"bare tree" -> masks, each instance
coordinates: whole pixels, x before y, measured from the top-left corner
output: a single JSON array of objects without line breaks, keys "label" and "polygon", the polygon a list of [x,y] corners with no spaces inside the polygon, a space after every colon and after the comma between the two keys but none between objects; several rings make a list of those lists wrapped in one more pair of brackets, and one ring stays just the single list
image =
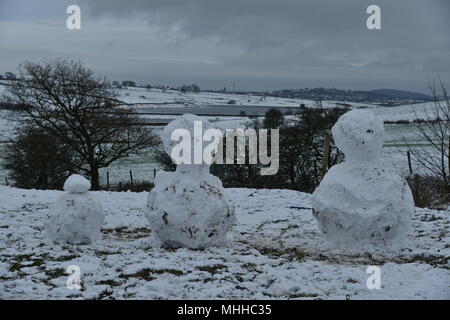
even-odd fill
[{"label": "bare tree", "polygon": [[419,136],[425,140],[429,147],[417,148],[410,147],[410,151],[413,157],[419,164],[433,175],[441,178],[446,187],[449,183],[450,153],[450,100],[443,82],[440,79],[438,85],[433,83],[429,86],[434,98],[433,104],[423,109],[425,118],[418,121],[416,126]]},{"label": "bare tree", "polygon": [[91,176],[91,183],[94,190],[99,189],[99,169],[108,166],[113,162],[134,153],[138,153],[155,144],[157,140],[152,130],[137,124],[138,117],[135,110],[117,100],[117,95],[107,84],[96,79],[93,72],[85,67],[79,62],[62,59],[56,59],[38,63],[26,62],[18,67],[22,81],[15,82],[6,91],[6,101],[18,105],[27,106],[22,113],[22,120],[45,131],[69,147],[77,157],[75,162],[79,170]]}]

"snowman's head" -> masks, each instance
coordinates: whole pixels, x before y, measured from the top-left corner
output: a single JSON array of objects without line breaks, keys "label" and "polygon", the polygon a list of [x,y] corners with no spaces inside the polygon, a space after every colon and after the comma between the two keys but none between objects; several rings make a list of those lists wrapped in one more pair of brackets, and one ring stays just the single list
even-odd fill
[{"label": "snowman's head", "polygon": [[353,162],[370,162],[380,158],[384,139],[384,126],[383,121],[372,112],[367,110],[352,110],[341,116],[333,127],[332,130],[333,137],[338,148],[346,154],[346,161]]},{"label": "snowman's head", "polygon": [[191,114],[185,114],[170,122],[164,129],[161,134],[162,141],[166,152],[178,166],[177,169],[183,168],[184,170],[205,167],[209,168],[210,167],[203,162],[203,151],[207,144],[203,139],[203,135],[205,131],[212,128],[211,124],[206,120]]}]

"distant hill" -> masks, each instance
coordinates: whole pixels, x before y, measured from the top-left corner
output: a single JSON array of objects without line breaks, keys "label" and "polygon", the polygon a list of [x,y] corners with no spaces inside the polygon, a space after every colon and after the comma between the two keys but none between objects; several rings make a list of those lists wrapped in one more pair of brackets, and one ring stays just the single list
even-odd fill
[{"label": "distant hill", "polygon": [[380,90],[375,90],[369,91],[369,92],[382,96],[390,98],[399,99],[404,99],[423,100],[430,100],[434,99],[430,96],[425,94],[414,92],[406,91],[391,89],[378,89]]},{"label": "distant hill", "polygon": [[289,89],[279,90],[271,92],[271,95],[286,98],[297,98],[313,100],[336,101],[374,104],[384,106],[394,106],[432,101],[432,97],[421,93],[390,89],[383,89],[367,91],[359,90],[345,90],[321,88],[307,88],[305,89]]}]

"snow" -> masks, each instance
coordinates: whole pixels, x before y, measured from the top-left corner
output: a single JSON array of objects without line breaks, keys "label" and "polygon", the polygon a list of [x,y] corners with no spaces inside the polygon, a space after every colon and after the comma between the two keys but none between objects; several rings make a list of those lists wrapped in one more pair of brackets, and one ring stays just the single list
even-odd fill
[{"label": "snow", "polygon": [[87,191],[91,188],[91,184],[90,183],[87,179],[82,176],[77,174],[73,174],[66,180],[64,186],[64,190],[69,192],[82,193]]},{"label": "snow", "polygon": [[100,231],[104,221],[104,215],[101,204],[93,195],[88,192],[90,188],[90,183],[83,177],[79,175],[72,175],[66,181],[63,188],[68,192],[60,196],[48,214],[45,226],[46,231],[50,239],[55,242],[74,244],[89,244],[95,242],[100,235]]},{"label": "snow", "polygon": [[[196,249],[223,245],[228,231],[235,222],[234,207],[220,180],[209,173],[209,165],[203,163],[199,164],[192,164],[193,160],[190,156],[191,164],[179,164],[175,172],[169,172],[159,171],[155,179],[155,188],[150,191],[148,201],[146,216],[153,231],[153,237],[151,245],[156,246],[162,244],[169,247],[184,247]],[[193,115],[186,114],[168,124],[163,131],[162,135],[165,151],[170,155],[176,142],[171,139],[174,130],[183,129],[190,133],[191,156],[194,156],[194,143],[199,137],[194,136],[194,122],[198,122],[203,130],[212,127],[207,121]],[[196,141],[202,146],[204,142]]]},{"label": "snow", "polygon": [[372,112],[367,110],[352,110],[341,116],[332,128],[332,134],[336,144],[341,151],[346,155],[346,162],[359,163],[376,162],[380,159],[385,134],[383,121]]},{"label": "snow", "polygon": [[[227,189],[236,206],[236,213],[239,223],[230,230],[226,244],[222,247],[213,247],[203,250],[150,248],[142,243],[152,234],[145,217],[147,193],[92,192],[104,208],[105,219],[100,238],[94,244],[86,246],[59,245],[50,243],[42,232],[46,216],[52,203],[64,193],[57,191],[39,191],[0,187],[0,299],[217,299],[450,299],[450,270],[448,262],[450,254],[450,211],[437,211],[416,208],[412,217],[412,224],[403,246],[395,250],[387,249],[380,252],[350,253],[342,248],[330,249],[322,245],[317,223],[310,210],[293,207],[312,207],[311,195],[287,190]],[[65,287],[69,275],[65,271],[69,265],[78,265],[81,269],[82,290],[70,290]],[[381,290],[370,290],[365,286],[369,275],[365,272],[370,264],[381,267]]]},{"label": "snow", "polygon": [[384,137],[384,130],[383,121],[370,111],[360,110],[352,110],[341,116],[332,129],[332,134],[338,148],[344,152],[346,157],[344,162],[331,168],[313,194],[313,200],[314,214],[317,220],[321,231],[329,242],[351,248],[361,248],[366,249],[368,245],[381,246],[400,244],[409,227],[414,204],[412,194],[406,181],[396,173],[386,169],[381,160],[381,154]]}]

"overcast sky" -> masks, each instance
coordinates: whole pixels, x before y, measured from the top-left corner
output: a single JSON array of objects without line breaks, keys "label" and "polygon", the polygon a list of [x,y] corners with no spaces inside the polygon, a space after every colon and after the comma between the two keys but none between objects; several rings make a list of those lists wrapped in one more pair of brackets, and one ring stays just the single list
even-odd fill
[{"label": "overcast sky", "polygon": [[[185,83],[196,83],[207,89],[231,88],[234,81],[237,89],[254,90],[269,90],[285,88],[324,87],[343,89],[370,89],[391,88],[427,92],[427,79],[439,76],[450,86],[450,0],[219,0],[0,0],[0,73],[15,71],[18,64],[26,60],[40,61],[47,57],[68,57],[81,60],[100,75],[105,75],[112,80],[134,80],[140,83],[162,83],[176,86]],[[67,30],[65,23],[67,18],[66,9],[70,4],[79,4],[82,14],[82,30]],[[371,4],[380,5],[382,15],[382,29],[371,31],[366,28],[367,8]]]}]

